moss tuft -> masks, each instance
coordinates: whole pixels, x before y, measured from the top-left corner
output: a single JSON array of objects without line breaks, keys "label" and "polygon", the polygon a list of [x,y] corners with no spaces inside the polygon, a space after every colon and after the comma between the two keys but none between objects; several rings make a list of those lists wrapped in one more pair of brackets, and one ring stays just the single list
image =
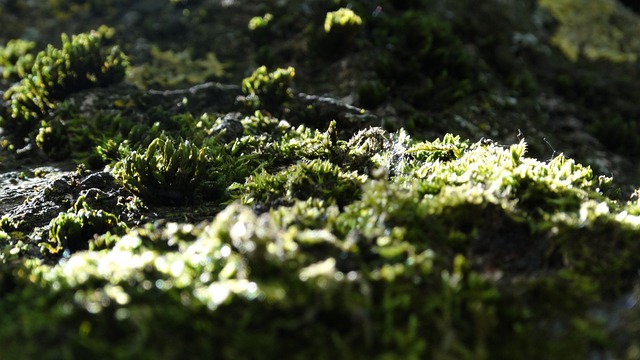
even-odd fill
[{"label": "moss tuft", "polygon": [[175,141],[165,136],[161,136],[152,141],[143,152],[134,151],[115,165],[114,170],[124,187],[135,194],[139,195],[146,201],[153,203],[183,204],[192,202],[197,189],[205,178],[208,167],[208,162],[205,150],[187,141],[180,140]]},{"label": "moss tuft", "polygon": [[3,96],[9,103],[6,117],[1,125],[15,136],[19,137],[27,134],[36,126],[37,121],[54,109],[58,101],[62,100],[70,93],[94,86],[104,86],[123,80],[128,64],[128,59],[117,46],[106,47],[107,41],[113,36],[114,30],[102,25],[98,30],[88,33],[73,35],[70,39],[66,34],[62,34],[62,48],[59,49],[51,45],[36,55],[32,70],[23,77],[19,83],[11,87]]}]

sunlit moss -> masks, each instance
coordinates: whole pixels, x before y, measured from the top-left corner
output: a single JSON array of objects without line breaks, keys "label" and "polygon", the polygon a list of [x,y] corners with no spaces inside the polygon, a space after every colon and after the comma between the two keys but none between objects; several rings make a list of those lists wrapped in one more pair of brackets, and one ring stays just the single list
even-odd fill
[{"label": "sunlit moss", "polygon": [[102,25],[98,30],[88,33],[73,35],[70,39],[66,34],[62,34],[62,48],[57,48],[51,45],[36,55],[33,66],[29,73],[25,75],[19,83],[13,86],[4,93],[4,97],[9,103],[6,117],[0,125],[16,136],[23,136],[35,127],[37,121],[50,111],[55,108],[57,102],[65,98],[69,93],[95,86],[103,86],[117,82],[123,79],[128,65],[128,59],[117,46],[107,46],[107,41],[114,35],[114,30]]},{"label": "sunlit moss", "polygon": [[120,222],[116,216],[102,210],[95,210],[91,208],[85,203],[80,200],[73,209],[66,213],[62,213],[57,217],[52,220],[50,224],[49,239],[48,243],[45,247],[48,252],[54,254],[64,250],[68,255],[79,250],[96,249],[100,248],[101,241],[96,241],[97,237],[104,234],[109,231],[114,234],[122,234],[127,226]]},{"label": "sunlit moss", "polygon": [[640,44],[638,40],[640,33],[640,21],[637,16],[624,8],[614,0],[563,0],[559,1],[547,0],[539,0],[539,5],[547,10],[559,21],[559,27],[551,39],[552,43],[562,50],[565,55],[572,61],[576,61],[581,57],[593,60],[605,59],[614,62],[635,62],[640,52]]},{"label": "sunlit moss", "polygon": [[18,39],[14,39],[7,42],[6,46],[0,47],[0,71],[3,79],[16,81],[24,77],[28,73],[30,72],[35,60],[34,50],[36,46],[35,42]]},{"label": "sunlit moss", "polygon": [[244,186],[245,192],[242,198],[245,204],[255,204],[271,206],[292,203],[295,198],[305,200],[311,197],[322,199],[328,202],[343,205],[347,204],[358,197],[360,185],[364,181],[364,177],[352,172],[348,173],[342,171],[335,165],[329,162],[320,160],[313,160],[308,163],[300,162],[275,174],[261,173],[254,175],[248,179]]},{"label": "sunlit moss", "polygon": [[262,66],[257,69],[248,77],[242,80],[242,90],[246,97],[246,102],[251,106],[257,109],[262,108],[273,111],[279,109],[282,104],[292,98],[293,94],[290,88],[292,81],[295,76],[295,70],[293,67],[283,68],[279,68],[269,73],[266,66]]},{"label": "sunlit moss", "polygon": [[188,86],[220,78],[224,76],[225,72],[225,64],[219,61],[215,54],[210,52],[206,54],[206,57],[201,59],[194,59],[193,55],[189,51],[175,52],[171,50],[164,51],[156,46],[152,46],[150,51],[151,61],[145,63],[136,67],[132,67],[128,75],[129,80],[142,88],[175,88]]},{"label": "sunlit moss", "polygon": [[187,141],[175,140],[162,136],[152,141],[146,149],[139,153],[135,150],[115,165],[115,172],[121,180],[123,185],[132,192],[151,202],[182,204],[191,202],[198,186],[205,179],[208,164],[205,150]]},{"label": "sunlit moss", "polygon": [[[211,219],[200,224],[151,223],[121,234],[92,238],[96,246],[72,254],[60,264],[23,263],[10,276],[13,296],[0,304],[13,310],[0,320],[0,340],[7,354],[33,354],[39,347],[54,344],[60,336],[91,341],[91,349],[66,345],[57,351],[96,351],[115,356],[131,350],[153,356],[175,350],[183,354],[216,354],[221,351],[273,357],[284,351],[268,333],[296,340],[287,346],[288,355],[363,358],[385,353],[390,357],[436,357],[505,358],[520,350],[529,356],[587,356],[593,341],[604,341],[607,331],[588,310],[606,297],[627,291],[640,261],[637,239],[640,229],[636,202],[618,203],[601,194],[611,179],[594,176],[592,170],[561,155],[545,163],[526,156],[526,142],[505,146],[490,142],[472,143],[451,135],[428,142],[416,142],[406,136],[373,129],[342,143],[345,154],[365,154],[383,169],[370,175],[348,172],[327,159],[304,159],[282,167],[263,167],[269,172],[247,173],[246,194],[252,194],[250,203],[265,202],[275,206],[259,210],[234,202]],[[20,330],[18,319],[31,324],[27,339],[40,339],[27,349],[5,340]],[[160,325],[169,323],[190,341],[156,342],[176,333]],[[164,153],[168,138],[156,144],[145,163]],[[142,330],[137,338],[122,337],[112,327],[124,330],[134,328]],[[309,135],[331,144],[330,130]],[[56,224],[68,217],[82,218],[80,209],[60,216]],[[294,130],[271,133],[276,139]],[[62,233],[54,225],[52,238]],[[46,311],[48,321],[36,321]],[[557,327],[564,329],[549,339]],[[529,276],[543,267],[545,272]],[[5,277],[0,286],[10,284]]]},{"label": "sunlit moss", "polygon": [[267,26],[273,19],[273,15],[269,13],[266,13],[266,14],[262,16],[257,16],[249,20],[248,27],[249,30],[254,31],[261,29]]}]

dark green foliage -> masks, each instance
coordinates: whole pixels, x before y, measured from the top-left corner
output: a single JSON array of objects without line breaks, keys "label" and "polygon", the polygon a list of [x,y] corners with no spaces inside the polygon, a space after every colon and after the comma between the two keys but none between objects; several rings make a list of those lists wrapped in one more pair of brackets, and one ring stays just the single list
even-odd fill
[{"label": "dark green foliage", "polygon": [[62,35],[62,47],[58,48],[50,45],[36,56],[32,70],[21,79],[20,83],[10,88],[4,95],[9,104],[6,117],[1,125],[19,137],[31,131],[38,120],[55,108],[57,102],[63,99],[70,93],[94,86],[105,86],[122,80],[128,65],[127,57],[123,54],[117,46],[106,47],[107,42],[113,35],[113,30],[104,26],[95,31],[72,36]]},{"label": "dark green foliage", "polygon": [[358,101],[359,105],[365,108],[371,109],[375,108],[381,104],[386,100],[388,96],[389,90],[380,80],[370,80],[362,83],[358,90]]},{"label": "dark green foliage", "polygon": [[640,131],[637,119],[625,119],[620,116],[611,116],[601,119],[597,119],[591,127],[591,133],[598,137],[606,147],[613,151],[620,153],[633,154],[635,155],[640,154]]},{"label": "dark green foliage", "polygon": [[147,148],[140,152],[134,151],[115,165],[115,171],[125,187],[130,191],[142,197],[145,201],[162,204],[183,204],[192,202],[197,189],[205,178],[208,167],[208,163],[205,150],[187,141],[180,140],[175,141],[165,136],[161,136],[152,141]]},{"label": "dark green foliage", "polygon": [[474,76],[473,65],[470,55],[465,51],[459,38],[453,33],[449,24],[433,15],[428,15],[418,11],[407,11],[398,16],[390,17],[380,22],[374,29],[374,40],[379,49],[376,61],[375,70],[385,85],[391,88],[394,95],[400,95],[417,108],[424,109],[440,108],[457,100],[470,93],[474,86]]},{"label": "dark green foliage", "polygon": [[97,241],[98,236],[110,232],[121,236],[127,227],[122,223],[118,219],[115,215],[101,210],[94,210],[81,200],[68,212],[62,213],[50,222],[49,241],[46,247],[47,252],[54,254],[60,251],[64,251],[68,255],[77,251],[84,250],[99,250],[104,245],[104,241]]}]

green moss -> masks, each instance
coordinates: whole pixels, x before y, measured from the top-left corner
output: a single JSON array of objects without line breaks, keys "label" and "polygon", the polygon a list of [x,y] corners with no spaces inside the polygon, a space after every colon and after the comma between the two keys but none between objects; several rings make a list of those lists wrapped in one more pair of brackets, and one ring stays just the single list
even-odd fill
[{"label": "green moss", "polygon": [[262,108],[271,111],[275,111],[281,108],[284,103],[290,100],[293,96],[290,86],[295,74],[295,70],[292,66],[285,69],[279,68],[270,73],[265,66],[261,66],[252,73],[252,75],[242,80],[242,90],[246,97],[246,103],[250,106],[256,109]]},{"label": "green moss", "polygon": [[134,151],[114,166],[114,172],[128,190],[140,196],[146,201],[158,203],[181,204],[192,202],[197,189],[204,179],[208,168],[208,163],[205,150],[198,147],[188,141],[179,140],[175,141],[165,136],[161,136],[152,141],[147,148],[140,152]]},{"label": "green moss", "polygon": [[332,12],[327,13],[325,20],[324,27],[324,31],[327,33],[346,31],[354,31],[350,28],[358,28],[362,24],[362,20],[353,10],[346,8],[340,8],[339,10]]},{"label": "green moss", "polygon": [[576,62],[581,56],[591,60],[603,59],[614,62],[636,62],[640,50],[640,43],[637,38],[640,33],[640,20],[636,15],[621,7],[616,1],[608,0],[599,0],[587,2],[575,0],[565,0],[559,1],[539,0],[540,6],[550,12],[553,17],[559,22],[559,26],[551,40],[570,60]]},{"label": "green moss", "polygon": [[312,46],[317,47],[316,52],[327,58],[334,58],[343,55],[348,50],[354,46],[356,40],[361,33],[362,23],[362,18],[349,8],[341,8],[337,10],[327,13],[324,22],[323,32]]},{"label": "green moss", "polygon": [[268,26],[269,24],[273,19],[273,15],[269,13],[267,13],[262,16],[258,16],[251,18],[251,19],[248,24],[248,29],[251,31],[257,31],[262,29]]},{"label": "green moss", "polygon": [[476,82],[474,75],[472,58],[464,49],[461,40],[453,33],[450,24],[433,15],[429,15],[416,11],[407,11],[397,16],[390,17],[376,24],[373,31],[377,52],[373,54],[375,61],[374,69],[385,86],[390,88],[393,95],[401,97],[419,109],[437,108],[456,101],[470,93]]},{"label": "green moss", "polygon": [[16,81],[22,78],[30,72],[35,60],[34,50],[36,46],[35,42],[18,39],[14,39],[7,42],[6,46],[0,47],[0,71],[4,80]]},{"label": "green moss", "polygon": [[9,103],[6,115],[0,125],[17,137],[24,136],[35,127],[37,121],[54,109],[57,102],[64,99],[69,93],[95,86],[103,86],[120,81],[124,77],[128,64],[127,58],[117,46],[108,47],[105,42],[113,36],[113,30],[104,26],[90,33],[74,35],[70,38],[65,34],[62,35],[62,49],[50,45],[36,56],[33,67],[29,73],[25,75],[19,83],[11,87],[3,96]]},{"label": "green moss", "polygon": [[92,209],[80,199],[70,211],[65,213],[61,213],[49,223],[49,238],[48,242],[44,247],[48,253],[55,254],[63,250],[68,256],[72,253],[82,250],[97,250],[109,245],[97,237],[108,232],[120,235],[127,229],[126,225],[118,220],[116,215],[100,210],[96,210]]},{"label": "green moss", "polygon": [[221,78],[225,75],[225,65],[219,61],[214,53],[209,52],[202,58],[195,59],[190,51],[175,52],[170,50],[162,51],[156,46],[152,46],[150,51],[151,61],[145,63],[136,67],[132,67],[128,74],[127,78],[136,85],[142,88],[173,88],[184,87],[208,81],[217,80]]},{"label": "green moss", "polygon": [[[262,138],[267,143],[284,138],[319,142],[326,149],[342,149],[343,157],[298,148],[299,160],[287,165],[266,165],[256,173],[252,164],[232,177],[245,177],[241,201],[258,206],[259,214],[247,206],[232,202],[211,221],[194,224],[154,223],[133,229],[123,236],[104,235],[87,251],[74,252],[64,263],[49,265],[23,261],[10,277],[12,295],[1,302],[0,341],[6,354],[27,357],[63,336],[69,341],[54,351],[126,357],[134,353],[156,358],[172,358],[174,354],[208,354],[273,358],[285,352],[293,357],[396,358],[510,358],[516,352],[526,358],[587,356],[594,345],[608,343],[605,325],[589,310],[606,299],[629,290],[640,260],[637,238],[640,230],[636,203],[617,203],[601,194],[611,179],[594,176],[591,170],[561,155],[546,163],[527,157],[525,142],[505,147],[491,142],[472,143],[451,135],[429,142],[415,142],[404,133],[388,134],[379,129],[364,130],[347,141],[332,139],[336,124],[323,133],[281,127],[274,119],[258,116],[245,120],[246,135],[218,148],[220,165],[226,161],[225,150],[250,162],[264,155],[249,144]],[[157,167],[153,174],[167,176],[171,143],[188,155],[173,158],[201,160],[198,148],[164,138],[154,142],[139,160]],[[102,219],[94,209],[76,209],[52,221],[51,239],[82,232],[88,215]],[[372,177],[342,168],[359,154],[368,157],[379,171],[371,171]],[[191,169],[187,181],[170,189],[195,188],[191,180],[207,166],[181,165],[180,169]],[[20,333],[30,346],[21,348],[6,340]],[[84,239],[101,232],[88,225],[90,236],[71,236]],[[291,339],[284,346],[274,337]],[[136,337],[124,336],[135,329]],[[15,324],[30,324],[27,330]],[[38,321],[45,312],[47,321]]]},{"label": "green moss", "polygon": [[300,162],[285,169],[275,174],[270,174],[265,172],[249,177],[244,185],[243,203],[270,207],[276,205],[285,205],[290,204],[296,199],[305,200],[312,197],[324,200],[329,203],[335,203],[341,206],[348,204],[359,197],[359,189],[365,178],[354,172],[345,173],[337,166],[327,161],[313,160],[308,163]]},{"label": "green moss", "polygon": [[[627,321],[627,336],[637,334],[638,307],[620,303],[638,296],[633,288],[640,265],[640,207],[636,198],[628,202],[605,197],[612,181],[562,154],[542,162],[528,156],[525,141],[506,146],[492,141],[473,142],[450,134],[431,141],[412,140],[403,129],[394,133],[348,121],[345,108],[311,98],[296,110],[291,85],[293,69],[258,70],[242,84],[251,115],[239,113],[195,115],[181,112],[188,104],[171,92],[150,92],[146,99],[130,93],[114,98],[101,91],[75,100],[107,99],[110,105],[82,113],[72,102],[56,101],[54,110],[34,120],[37,146],[52,158],[67,159],[85,151],[99,155],[125,186],[87,190],[142,209],[145,217],[127,218],[138,225],[127,231],[110,210],[80,203],[25,235],[6,215],[0,222],[0,345],[4,356],[20,359],[40,358],[271,358],[422,359],[588,358],[604,353],[613,357],[633,356],[637,341],[614,335],[609,329]],[[475,88],[474,66],[453,30],[444,21],[425,15],[426,1],[382,1],[352,43],[375,63],[375,72],[362,87],[360,102],[376,106],[394,98],[426,111],[414,116],[417,127],[443,118],[436,112]],[[311,24],[317,28],[327,10],[345,6],[342,1],[304,2],[304,6],[323,8],[315,23],[302,16],[285,24],[295,29]],[[176,224],[161,220],[176,208],[162,205],[193,205],[179,209],[201,224]],[[615,122],[623,131],[594,125],[594,132],[609,133],[627,146],[630,129]],[[508,79],[522,94],[535,91],[526,74]],[[473,113],[497,117],[495,103],[475,104]],[[92,185],[77,174],[79,183],[68,181],[72,198]],[[193,9],[191,14],[209,20],[194,1],[181,1],[180,7]],[[370,15],[371,5],[353,1],[355,12]],[[32,246],[48,239],[52,242],[42,255]],[[301,14],[288,2],[289,20]],[[305,39],[295,38],[293,46],[308,45]],[[371,63],[359,62],[368,77]],[[349,56],[343,64],[363,59]],[[214,208],[201,217],[201,207]],[[40,181],[26,176],[19,181]],[[295,64],[309,65],[297,57]],[[175,102],[165,107],[155,102]],[[142,224],[149,217],[160,220]]]}]

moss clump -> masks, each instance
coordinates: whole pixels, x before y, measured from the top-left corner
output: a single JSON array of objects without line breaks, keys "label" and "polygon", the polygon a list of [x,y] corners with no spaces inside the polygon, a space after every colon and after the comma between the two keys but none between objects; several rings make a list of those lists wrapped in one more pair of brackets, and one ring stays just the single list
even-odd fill
[{"label": "moss clump", "polygon": [[251,18],[248,24],[248,29],[251,31],[258,31],[263,29],[266,28],[273,19],[273,15],[271,13],[267,13],[262,16],[258,16]]},{"label": "moss clump", "polygon": [[362,27],[362,18],[356,14],[353,10],[346,8],[341,8],[335,11],[327,13],[325,19],[323,28],[324,32],[312,46],[318,46],[317,52],[327,58],[343,55],[345,51],[355,44],[353,43],[359,35]]},{"label": "moss clump", "polygon": [[7,113],[0,125],[17,137],[24,136],[35,127],[38,120],[55,108],[57,102],[63,99],[70,93],[94,86],[103,86],[123,80],[128,64],[127,58],[117,46],[106,46],[107,41],[114,35],[113,29],[102,26],[98,30],[69,37],[65,34],[62,35],[62,48],[59,49],[51,45],[36,55],[32,70],[23,77],[19,83],[8,89],[4,96],[8,103]]},{"label": "moss clump", "polygon": [[205,150],[187,141],[179,140],[175,141],[165,136],[161,136],[152,141],[143,152],[134,151],[115,165],[114,170],[124,186],[132,192],[140,196],[146,201],[154,203],[184,204],[192,202],[197,189],[205,178],[208,167],[208,163]]},{"label": "moss clump", "polygon": [[266,66],[262,66],[257,69],[248,77],[242,80],[242,91],[246,97],[246,103],[257,110],[261,108],[275,112],[280,109],[282,105],[293,97],[290,87],[296,71],[293,67],[283,68],[279,68],[272,72],[268,72]]},{"label": "moss clump", "polygon": [[225,65],[219,61],[215,54],[211,52],[206,53],[203,58],[194,59],[193,54],[188,51],[176,52],[169,50],[164,51],[156,46],[152,46],[150,51],[151,61],[136,67],[132,67],[128,75],[129,80],[142,88],[173,88],[184,87],[213,80],[222,78],[225,74]]},{"label": "moss clump", "polygon": [[109,232],[113,234],[122,235],[127,228],[125,224],[119,221],[116,215],[100,210],[95,210],[91,208],[80,198],[74,208],[65,213],[61,213],[49,223],[49,240],[45,247],[47,252],[54,254],[60,251],[64,251],[67,256],[77,251],[90,249],[97,250],[101,248],[105,245],[104,241],[98,239],[98,236]]},{"label": "moss clump", "polygon": [[[618,203],[602,195],[611,179],[595,176],[591,169],[561,155],[545,163],[526,156],[526,143],[503,146],[490,142],[471,143],[451,134],[433,141],[413,141],[403,132],[389,134],[378,128],[366,129],[342,141],[335,121],[325,132],[289,127],[274,118],[258,114],[242,120],[244,135],[222,145],[217,138],[203,139],[201,147],[160,137],[141,154],[134,152],[117,166],[126,187],[160,203],[175,201],[173,196],[161,198],[163,191],[180,191],[179,199],[194,198],[193,189],[229,172],[215,187],[222,189],[234,182],[231,193],[247,204],[231,203],[213,218],[198,225],[155,222],[131,230],[125,235],[101,235],[59,264],[19,261],[19,269],[0,280],[13,290],[0,304],[0,343],[7,354],[27,358],[40,349],[52,347],[61,336],[71,340],[55,350],[64,353],[98,353],[118,358],[142,353],[151,357],[196,354],[274,358],[278,356],[368,358],[382,354],[391,358],[510,358],[517,350],[532,358],[586,357],[594,346],[606,345],[607,329],[589,309],[629,290],[640,262],[638,203]],[[99,225],[113,217],[82,208],[61,215],[52,222],[51,239],[92,238],[98,226],[83,227],[88,217]],[[18,347],[8,340],[20,332],[30,347]],[[275,337],[294,339],[283,346]],[[27,334],[18,324],[31,323]],[[38,321],[46,312],[48,321]]]},{"label": "moss clump", "polygon": [[4,80],[16,81],[22,78],[28,74],[33,66],[35,59],[33,51],[36,46],[35,42],[18,39],[8,41],[6,45],[0,48],[0,72]]},{"label": "moss clump", "polygon": [[332,12],[327,13],[324,24],[324,31],[327,33],[346,31],[353,31],[352,28],[358,28],[362,24],[362,20],[353,10],[346,8],[340,8],[339,10]]},{"label": "moss clump", "polygon": [[344,173],[339,167],[327,161],[314,160],[308,163],[301,162],[284,169],[275,174],[262,173],[251,176],[244,185],[245,190],[241,200],[246,204],[259,205],[259,208],[292,204],[295,199],[305,200],[311,197],[322,199],[331,204],[335,203],[343,207],[358,198],[361,185],[366,177],[360,176],[356,172]]}]

